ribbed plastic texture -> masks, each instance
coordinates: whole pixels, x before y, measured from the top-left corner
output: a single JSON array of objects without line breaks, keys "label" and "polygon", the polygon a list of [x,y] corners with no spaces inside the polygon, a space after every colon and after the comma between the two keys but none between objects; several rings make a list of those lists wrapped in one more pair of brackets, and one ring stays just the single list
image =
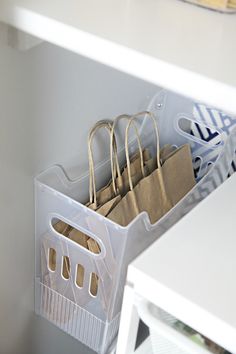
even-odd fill
[{"label": "ribbed plastic texture", "polygon": [[[153,354],[196,354],[198,351],[197,347],[199,346],[199,354],[202,353],[202,347],[200,344],[195,346],[194,351],[191,350],[191,344],[194,342],[184,334],[179,332],[182,337],[185,337],[186,342],[185,345],[179,345],[168,339],[168,335],[164,336],[160,331],[159,333],[157,329],[154,330],[151,326],[149,327]],[[175,329],[175,323],[177,323],[177,319],[173,316],[161,309],[156,307],[152,307],[151,311],[157,319],[161,321],[171,327]],[[204,347],[204,353],[207,354],[207,353],[211,354],[213,352]],[[188,345],[188,341],[189,343],[189,348]],[[147,325],[149,324],[145,322]],[[188,349],[184,348],[188,347]]]},{"label": "ribbed plastic texture", "polygon": [[[185,143],[190,143],[198,183],[172,210],[152,226],[146,212],[139,214],[127,227],[122,227],[95,212],[84,205],[88,197],[88,175],[83,176],[72,182],[60,166],[53,166],[37,177],[35,181],[36,209],[36,311],[41,315],[101,354],[106,353],[107,349],[117,333],[127,268],[130,262],[226,179],[234,157],[235,135],[228,138],[222,130],[217,128],[217,143],[209,143],[192,135],[192,127],[199,123],[206,124],[200,118],[193,115],[195,105],[192,101],[170,93],[162,91],[152,100],[150,107],[157,117],[161,138],[161,144],[169,143],[179,146]],[[94,254],[67,238],[56,232],[52,225],[54,219],[62,220],[96,240],[100,245],[101,253]],[[155,138],[149,120],[146,119],[140,130],[142,141],[151,151],[155,151]],[[110,161],[105,161],[96,167],[96,177],[100,183],[109,179]],[[91,294],[91,282],[92,272],[98,276],[98,288],[96,296]],[[81,286],[76,285],[77,265],[84,267],[83,282]],[[49,249],[54,249],[56,256],[56,265],[54,270],[49,268]],[[63,260],[64,256],[68,257],[70,268],[70,273],[68,278],[63,277]],[[188,123],[181,128],[179,123],[182,118],[188,118]],[[195,160],[200,157],[201,164]],[[120,155],[125,154],[121,150]]]},{"label": "ribbed plastic texture", "polygon": [[37,279],[35,283],[36,299],[36,313],[53,323],[61,329],[88,346],[95,351],[99,351],[104,352],[109,347],[118,331],[120,315],[119,314],[110,322],[102,321],[98,318],[65,297],[43,284]]}]

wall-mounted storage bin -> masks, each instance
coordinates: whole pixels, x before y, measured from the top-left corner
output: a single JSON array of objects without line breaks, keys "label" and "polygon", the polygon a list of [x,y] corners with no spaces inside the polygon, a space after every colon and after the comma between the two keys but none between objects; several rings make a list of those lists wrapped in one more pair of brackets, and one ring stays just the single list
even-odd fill
[{"label": "wall-mounted storage bin", "polygon": [[[83,176],[72,182],[60,166],[53,166],[38,176],[35,181],[36,205],[36,312],[99,353],[105,353],[112,342],[118,330],[120,313],[127,266],[133,259],[227,178],[234,155],[233,135],[228,138],[225,132],[220,128],[207,125],[207,129],[214,130],[218,141],[208,142],[200,137],[193,136],[192,125],[206,127],[206,122],[200,117],[194,116],[194,105],[192,101],[171,93],[161,91],[154,98],[149,107],[157,117],[161,138],[161,145],[168,143],[178,146],[188,142],[191,146],[193,162],[198,183],[175,207],[158,222],[151,226],[147,213],[141,213],[126,227],[121,227],[110,220],[98,214],[84,205],[88,197],[88,175]],[[101,252],[97,254],[92,253],[54,230],[53,225],[58,219],[63,221],[99,242]],[[140,128],[141,139],[151,151],[155,149],[155,139],[152,128],[147,118]],[[96,167],[96,174],[100,181],[110,177],[106,174],[109,169],[109,161],[105,161]],[[91,287],[93,276],[99,281],[96,294]],[[51,267],[49,260],[50,251],[55,258],[55,267]],[[78,271],[82,277],[83,281],[78,284]]]}]

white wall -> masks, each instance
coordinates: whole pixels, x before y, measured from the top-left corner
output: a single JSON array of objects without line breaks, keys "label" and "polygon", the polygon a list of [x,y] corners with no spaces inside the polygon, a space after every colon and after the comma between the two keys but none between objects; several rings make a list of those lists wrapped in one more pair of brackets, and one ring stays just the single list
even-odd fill
[{"label": "white wall", "polygon": [[87,153],[86,141],[88,130],[96,120],[111,117],[120,113],[137,111],[146,108],[148,101],[156,91],[155,87],[74,54],[48,44],[43,44],[29,51],[21,53],[3,46],[0,47],[0,216],[1,233],[0,240],[0,354],[66,354],[86,354],[90,352],[73,339],[43,320],[37,318],[33,312],[34,242],[34,221],[33,176],[54,163],[69,164],[67,163],[79,164],[81,173],[86,169]]}]

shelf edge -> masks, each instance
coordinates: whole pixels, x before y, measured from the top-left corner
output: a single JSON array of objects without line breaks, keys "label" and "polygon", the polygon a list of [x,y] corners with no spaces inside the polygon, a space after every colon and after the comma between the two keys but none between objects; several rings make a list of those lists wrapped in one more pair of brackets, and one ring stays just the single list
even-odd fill
[{"label": "shelf edge", "polygon": [[150,56],[113,42],[57,21],[53,19],[28,10],[22,7],[12,6],[6,2],[0,5],[0,20],[34,36],[51,43],[111,67],[143,80],[165,88],[175,92],[225,111],[232,114],[236,114],[236,87],[231,86],[191,71]]}]

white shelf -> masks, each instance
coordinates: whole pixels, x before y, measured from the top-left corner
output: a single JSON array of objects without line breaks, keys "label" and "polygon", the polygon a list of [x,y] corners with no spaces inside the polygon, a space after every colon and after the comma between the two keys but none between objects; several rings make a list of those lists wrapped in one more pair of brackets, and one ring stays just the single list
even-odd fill
[{"label": "white shelf", "polygon": [[43,41],[26,33],[16,29],[13,27],[3,23],[0,23],[0,43],[2,43],[11,47],[17,49],[21,51],[26,51],[38,45]]},{"label": "white shelf", "polygon": [[177,0],[76,0],[1,0],[0,7],[0,20],[45,40],[83,55],[153,83],[186,95],[236,114],[236,42],[235,38],[236,28],[236,16],[218,13],[193,6]]},{"label": "white shelf", "polygon": [[236,288],[235,276],[236,272],[236,220],[235,216],[236,194],[236,174],[235,174],[223,184],[171,229],[140,256],[129,266],[128,277],[128,284],[132,284],[136,293],[161,307],[165,310],[210,338],[231,352],[236,354],[236,314],[235,310]]}]

